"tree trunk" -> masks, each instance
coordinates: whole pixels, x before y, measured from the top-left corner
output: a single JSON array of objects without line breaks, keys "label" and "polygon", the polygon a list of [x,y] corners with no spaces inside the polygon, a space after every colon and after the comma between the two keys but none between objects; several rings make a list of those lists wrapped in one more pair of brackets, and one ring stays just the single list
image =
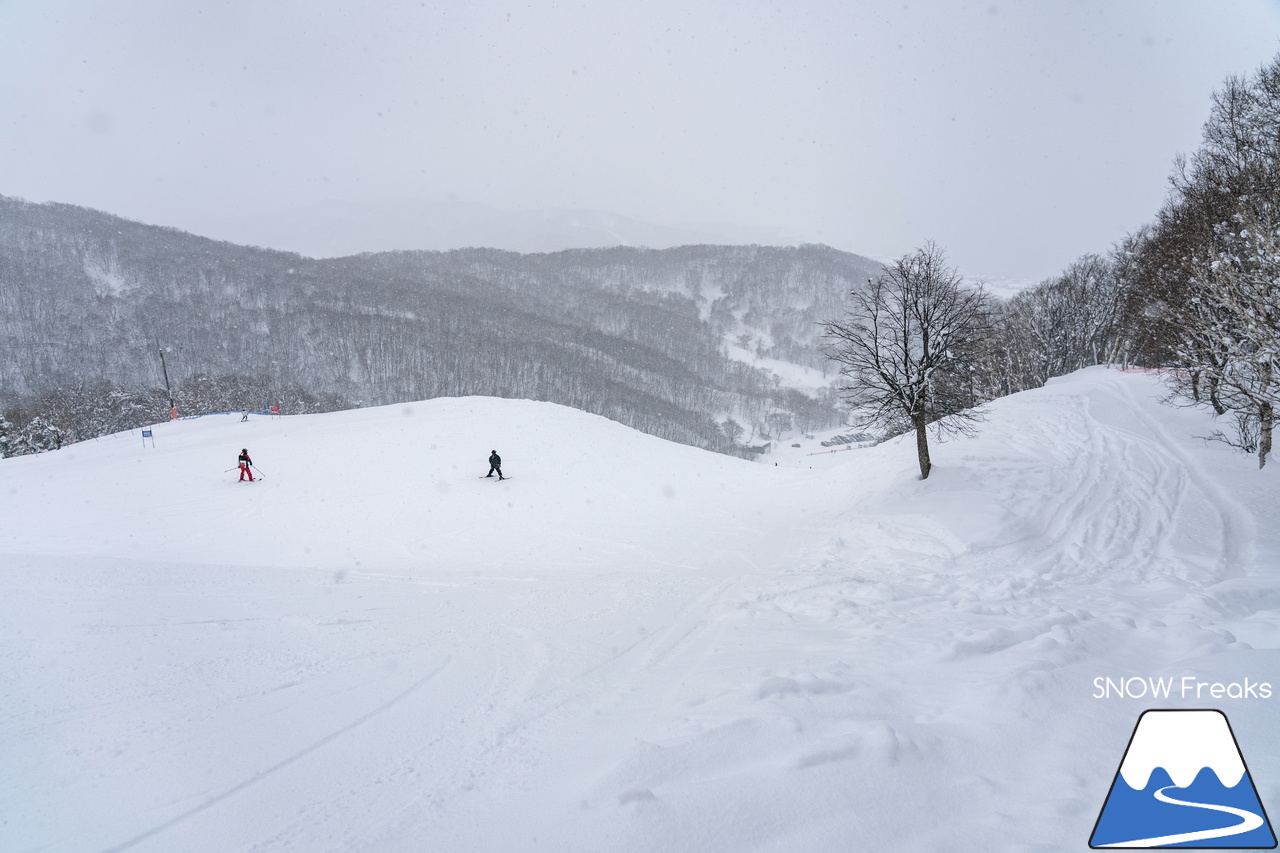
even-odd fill
[{"label": "tree trunk", "polygon": [[1260,405],[1259,414],[1259,445],[1258,452],[1260,469],[1264,467],[1267,458],[1272,448],[1272,441],[1274,414],[1273,405],[1269,402],[1265,402]]},{"label": "tree trunk", "polygon": [[922,480],[929,476],[931,465],[927,440],[926,424],[923,417],[917,417],[913,419],[915,425],[917,450]]},{"label": "tree trunk", "polygon": [[1215,375],[1211,375],[1209,379],[1210,389],[1209,395],[1211,404],[1216,414],[1220,416],[1224,414],[1228,411],[1226,406],[1221,402],[1220,395],[1220,379]]}]

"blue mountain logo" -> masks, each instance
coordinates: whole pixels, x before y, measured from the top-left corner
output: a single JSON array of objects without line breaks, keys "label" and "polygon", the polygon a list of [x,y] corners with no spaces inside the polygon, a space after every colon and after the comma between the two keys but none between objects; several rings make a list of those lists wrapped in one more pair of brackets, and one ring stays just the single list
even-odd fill
[{"label": "blue mountain logo", "polygon": [[1139,719],[1091,835],[1089,847],[1144,849],[1174,847],[1195,848],[1274,849],[1278,844],[1226,716],[1218,710],[1147,710]]}]

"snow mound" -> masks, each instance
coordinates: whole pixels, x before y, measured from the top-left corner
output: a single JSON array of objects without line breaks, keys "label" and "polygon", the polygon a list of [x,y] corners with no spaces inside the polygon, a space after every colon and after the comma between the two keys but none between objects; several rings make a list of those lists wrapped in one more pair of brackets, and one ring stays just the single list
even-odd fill
[{"label": "snow mound", "polygon": [[[78,444],[50,454],[6,460],[3,469],[23,490],[5,511],[12,522],[0,539],[0,551],[70,555],[124,554],[185,562],[350,568],[368,565],[446,567],[458,555],[481,555],[493,565],[563,565],[583,562],[574,531],[604,531],[620,551],[646,547],[667,526],[760,478],[761,470],[744,462],[653,438],[608,420],[551,403],[466,396],[330,414],[276,418],[214,415],[153,426],[154,448],[134,433]],[[239,482],[234,460],[244,446],[260,469],[257,483]],[[485,479],[490,451],[497,449],[511,482]]]},{"label": "snow mound", "polygon": [[[0,849],[17,851],[438,850],[1079,850],[1086,843],[1135,721],[1157,699],[1098,696],[1098,680],[1211,684],[1272,682],[1280,660],[1280,480],[1245,457],[1195,438],[1213,430],[1204,413],[1161,407],[1157,379],[1094,368],[994,403],[978,436],[935,445],[932,477],[919,481],[910,438],[843,453],[746,462],[670,443],[564,407],[528,401],[463,398],[277,420],[217,416],[156,426],[154,449],[132,434],[0,462],[0,756]],[[1221,699],[1264,801],[1280,778],[1272,700]],[[266,477],[248,485],[229,468],[246,446]],[[1205,708],[1203,696],[1161,696],[1161,708]],[[512,480],[482,479],[495,448]]]}]

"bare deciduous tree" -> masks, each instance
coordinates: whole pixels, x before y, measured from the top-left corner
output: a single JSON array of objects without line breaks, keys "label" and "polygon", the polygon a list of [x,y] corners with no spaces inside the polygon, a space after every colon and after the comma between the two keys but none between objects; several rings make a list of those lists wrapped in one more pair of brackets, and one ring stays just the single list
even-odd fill
[{"label": "bare deciduous tree", "polygon": [[1175,390],[1187,395],[1186,383],[1207,379],[1213,386],[1223,412],[1232,411],[1237,417],[1238,447],[1258,454],[1260,468],[1264,466],[1272,447],[1275,408],[1280,404],[1280,223],[1268,203],[1251,203],[1245,198],[1233,222],[1218,228],[1218,250],[1212,257],[1195,259],[1189,288],[1192,297],[1174,310],[1184,331],[1182,357],[1190,362],[1200,351],[1193,346],[1197,341],[1214,340],[1221,358],[1198,361],[1195,380],[1191,373],[1174,375]]},{"label": "bare deciduous tree", "polygon": [[1231,78],[1215,96],[1199,150],[1178,161],[1172,180],[1173,191],[1154,226],[1135,244],[1130,272],[1133,284],[1126,313],[1151,331],[1146,338],[1157,343],[1151,362],[1178,368],[1170,374],[1174,400],[1211,405],[1217,415],[1232,415],[1238,436],[1228,442],[1258,455],[1260,468],[1270,454],[1275,406],[1280,402],[1280,241],[1280,213],[1275,202],[1280,191],[1280,57],[1249,78]]},{"label": "bare deciduous tree", "polygon": [[1075,261],[1060,275],[1019,293],[1000,308],[1000,326],[1007,346],[1011,385],[1018,390],[1040,387],[1050,379],[1088,366],[1119,360],[1124,350],[1118,330],[1118,320],[1122,290],[1116,263],[1091,253]]},{"label": "bare deciduous tree", "polygon": [[865,289],[852,292],[853,306],[844,320],[824,323],[825,336],[835,342],[827,355],[840,365],[845,400],[852,406],[855,425],[898,433],[914,428],[922,480],[928,477],[931,467],[926,427],[932,426],[938,431],[968,431],[982,415],[973,391],[973,369],[982,346],[981,331],[986,325],[987,299],[982,290],[964,287],[959,272],[947,266],[942,250],[932,243],[895,261]]}]

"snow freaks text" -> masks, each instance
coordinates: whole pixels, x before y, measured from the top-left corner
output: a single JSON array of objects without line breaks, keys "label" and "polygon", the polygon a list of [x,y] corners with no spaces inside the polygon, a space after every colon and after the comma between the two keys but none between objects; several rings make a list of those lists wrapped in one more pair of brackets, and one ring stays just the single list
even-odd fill
[{"label": "snow freaks text", "polygon": [[1191,700],[1224,699],[1271,699],[1273,694],[1272,683],[1254,681],[1247,677],[1240,681],[1225,682],[1205,681],[1194,676],[1170,677],[1131,677],[1113,678],[1099,676],[1093,680],[1093,699],[1161,699],[1178,698]]}]

